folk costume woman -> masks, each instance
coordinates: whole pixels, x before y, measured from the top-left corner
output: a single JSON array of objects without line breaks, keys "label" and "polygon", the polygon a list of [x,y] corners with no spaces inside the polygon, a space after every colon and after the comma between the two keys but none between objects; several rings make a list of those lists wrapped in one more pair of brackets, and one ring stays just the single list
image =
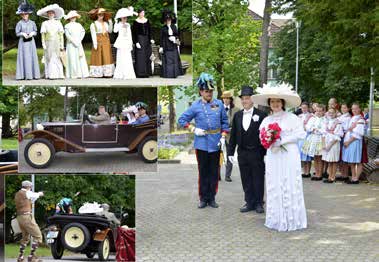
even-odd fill
[{"label": "folk costume woman", "polygon": [[[136,77],[134,70],[132,57],[133,43],[131,31],[131,27],[129,23],[127,23],[127,17],[134,15],[133,6],[128,8],[123,8],[118,11],[115,18],[116,22],[114,28],[114,32],[119,34],[114,45],[117,50],[116,68],[114,74],[114,78],[119,79],[135,79]],[[118,18],[121,21],[117,21]]]},{"label": "folk costume woman", "polygon": [[43,60],[45,65],[45,79],[59,79],[64,78],[63,65],[61,58],[64,51],[64,31],[63,26],[60,20],[64,15],[64,11],[58,4],[54,4],[45,7],[37,12],[37,15],[49,19],[42,23],[40,32],[42,36],[42,46],[44,50],[44,56]]},{"label": "folk costume woman", "polygon": [[135,45],[135,65],[134,65],[136,76],[139,78],[144,78],[148,77],[152,75],[152,60],[151,62],[152,49],[151,44],[155,43],[151,38],[151,26],[149,20],[145,16],[145,10],[141,7],[138,11],[138,17],[134,22],[132,27],[133,41]]},{"label": "folk costume woman", "polygon": [[90,11],[89,14],[90,18],[94,21],[90,26],[90,30],[92,39],[93,47],[91,51],[90,74],[91,77],[101,78],[102,77],[112,77],[115,69],[112,53],[111,47],[110,38],[109,34],[113,32],[113,26],[111,18],[111,13],[107,12],[104,8],[98,8]]},{"label": "folk costume woman", "polygon": [[75,21],[81,16],[75,11],[70,11],[64,18],[65,20],[69,20],[69,23],[65,25],[65,33],[67,41],[66,46],[67,63],[66,70],[66,78],[85,78],[89,76],[88,67],[84,51],[82,44],[82,41],[85,35],[85,30],[81,24]]},{"label": "folk costume woman", "polygon": [[166,78],[175,78],[181,75],[183,75],[183,71],[180,57],[178,48],[180,44],[179,39],[179,35],[178,30],[175,24],[176,22],[176,18],[174,14],[170,11],[164,9],[162,16],[162,22],[165,25],[161,28],[160,37],[160,43],[161,47],[159,51],[162,55],[162,59],[161,77]]},{"label": "folk costume woman", "polygon": [[16,14],[21,16],[22,20],[17,23],[15,30],[16,36],[19,37],[18,50],[17,57],[16,78],[17,80],[32,79],[40,79],[40,71],[38,61],[37,51],[35,42],[34,38],[37,34],[37,27],[34,21],[29,20],[29,15],[34,12],[34,7],[27,2],[27,0],[24,0],[19,6]]},{"label": "folk costume woman", "polygon": [[[298,144],[300,153],[300,156],[303,168],[303,172],[302,177],[311,177],[310,171],[311,169],[312,158],[309,156],[304,154],[301,150],[302,147],[306,138],[310,135],[311,132],[307,132],[307,135],[305,139],[301,139]],[[306,132],[306,126],[308,122],[313,116],[313,114],[309,112],[309,105],[307,102],[303,102],[301,105],[302,112],[299,116],[303,124],[303,127]]]},{"label": "folk costume woman", "polygon": [[307,220],[303,192],[300,155],[297,143],[306,136],[302,121],[294,114],[284,111],[285,106],[295,107],[299,106],[301,102],[300,97],[287,85],[283,84],[275,87],[268,87],[264,86],[258,89],[258,94],[251,96],[254,104],[269,106],[273,113],[264,119],[260,126],[260,130],[268,128],[269,124],[277,123],[281,129],[280,138],[268,148],[265,161],[266,171],[265,178],[267,194],[266,215],[265,226],[278,231],[289,231],[307,228]]}]

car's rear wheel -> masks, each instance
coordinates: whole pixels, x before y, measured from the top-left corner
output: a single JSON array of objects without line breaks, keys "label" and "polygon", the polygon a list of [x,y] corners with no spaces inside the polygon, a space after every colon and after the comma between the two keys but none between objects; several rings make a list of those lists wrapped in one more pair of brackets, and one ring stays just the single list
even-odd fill
[{"label": "car's rear wheel", "polygon": [[62,232],[62,243],[64,247],[65,248],[71,251],[76,252],[82,251],[89,243],[91,239],[91,236],[87,227],[79,223],[70,223],[65,226]]},{"label": "car's rear wheel", "polygon": [[95,256],[96,252],[89,251],[87,252],[86,253],[87,258],[93,258]]},{"label": "car's rear wheel", "polygon": [[51,245],[51,252],[54,259],[61,259],[63,255],[64,251],[64,248],[62,244],[57,238]]},{"label": "car's rear wheel", "polygon": [[105,240],[101,242],[98,247],[98,252],[99,260],[102,261],[107,261],[109,257],[110,251],[110,241],[108,236],[104,239]]},{"label": "car's rear wheel", "polygon": [[143,159],[144,162],[149,163],[153,163],[157,161],[158,157],[158,152],[157,139],[153,137],[146,137],[140,144],[138,148],[138,152],[139,156]]},{"label": "car's rear wheel", "polygon": [[27,163],[34,168],[45,168],[49,166],[53,160],[55,156],[55,149],[53,145],[48,139],[42,138],[35,138],[30,141],[26,146],[24,152],[24,156]]}]

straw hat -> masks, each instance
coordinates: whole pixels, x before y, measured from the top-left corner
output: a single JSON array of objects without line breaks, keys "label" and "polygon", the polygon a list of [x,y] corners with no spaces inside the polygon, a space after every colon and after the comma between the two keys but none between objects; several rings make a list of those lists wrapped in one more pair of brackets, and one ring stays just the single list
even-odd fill
[{"label": "straw hat", "polygon": [[232,93],[230,90],[227,90],[223,92],[221,96],[222,99],[227,98],[233,98],[233,94]]},{"label": "straw hat", "polygon": [[269,106],[268,103],[268,99],[271,98],[283,99],[285,101],[286,107],[296,107],[300,105],[301,103],[301,99],[298,94],[294,91],[292,86],[287,83],[280,83],[282,84],[272,85],[266,85],[264,84],[262,88],[257,88],[257,90],[256,90],[258,94],[253,95],[252,98],[253,102],[256,104],[264,106]]},{"label": "straw hat", "polygon": [[46,18],[48,18],[47,12],[52,11],[55,13],[55,19],[59,20],[60,19],[64,16],[64,12],[63,8],[62,8],[57,4],[51,4],[53,5],[49,5],[37,11],[37,15]]},{"label": "straw hat", "polygon": [[63,17],[65,18],[63,19],[68,20],[75,17],[80,18],[81,16],[76,12],[78,11],[72,10],[68,13],[68,14]]},{"label": "straw hat", "polygon": [[16,13],[17,15],[24,14],[30,14],[34,12],[34,6],[30,4],[29,4],[27,0],[25,0],[21,2]]},{"label": "straw hat", "polygon": [[92,9],[92,10],[88,12],[90,19],[95,20],[97,20],[99,14],[104,14],[104,21],[106,21],[110,19],[112,15],[111,12],[106,11],[106,9],[102,8],[95,8],[97,9]]},{"label": "straw hat", "polygon": [[118,19],[123,17],[127,17],[135,15],[138,15],[138,13],[134,12],[134,8],[130,6],[131,7],[126,8],[122,8],[117,11],[115,19]]}]

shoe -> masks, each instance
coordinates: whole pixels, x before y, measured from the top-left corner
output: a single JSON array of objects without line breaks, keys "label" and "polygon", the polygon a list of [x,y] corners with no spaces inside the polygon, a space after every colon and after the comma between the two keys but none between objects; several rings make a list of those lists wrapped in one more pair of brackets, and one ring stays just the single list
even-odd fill
[{"label": "shoe", "polygon": [[346,180],[345,183],[350,184],[359,184],[359,180],[354,181],[352,180]]},{"label": "shoe", "polygon": [[259,213],[264,213],[264,209],[262,205],[261,204],[257,204],[256,207],[256,212]]},{"label": "shoe", "polygon": [[205,208],[207,205],[208,204],[204,201],[200,201],[198,205],[198,208]]},{"label": "shoe", "polygon": [[240,208],[240,212],[243,213],[255,210],[255,207],[254,207],[250,205],[245,204],[244,206]]},{"label": "shoe", "polygon": [[18,257],[17,260],[17,262],[24,262],[24,257]]},{"label": "shoe", "polygon": [[326,172],[325,171],[322,175],[323,178],[328,178],[329,176],[330,175]]},{"label": "shoe", "polygon": [[40,259],[35,255],[29,255],[28,258],[28,262],[44,262]]},{"label": "shoe", "polygon": [[345,177],[341,176],[340,177],[336,177],[336,181],[345,181],[349,180],[349,177]]},{"label": "shoe", "polygon": [[322,177],[318,177],[314,176],[310,179],[313,181],[319,181],[323,179]]},{"label": "shoe", "polygon": [[336,181],[334,180],[326,179],[322,181],[325,183],[333,183]]},{"label": "shoe", "polygon": [[230,182],[232,182],[232,179],[229,177],[225,177],[225,181]]},{"label": "shoe", "polygon": [[217,208],[220,206],[215,202],[217,201],[213,200],[209,202],[208,201],[208,205],[213,208]]},{"label": "shoe", "polygon": [[311,177],[311,174],[302,174],[303,179],[304,178],[308,178]]}]

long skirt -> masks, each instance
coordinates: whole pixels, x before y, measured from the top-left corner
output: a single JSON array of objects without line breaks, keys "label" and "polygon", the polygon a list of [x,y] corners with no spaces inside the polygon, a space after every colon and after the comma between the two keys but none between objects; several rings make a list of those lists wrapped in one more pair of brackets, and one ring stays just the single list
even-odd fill
[{"label": "long skirt", "polygon": [[123,80],[130,79],[135,79],[136,77],[133,66],[131,51],[129,48],[118,48],[117,51],[116,70],[115,68],[114,77],[116,79],[125,79]]},{"label": "long skirt", "polygon": [[166,78],[175,78],[181,75],[183,75],[183,71],[178,49],[174,48],[176,49],[170,50],[164,50],[162,57],[162,62],[161,77]]},{"label": "long skirt", "polygon": [[151,44],[147,36],[143,35],[138,35],[138,42],[141,46],[141,48],[135,48],[135,66],[134,64],[135,72],[136,76],[140,78],[148,77],[152,75],[152,69],[151,60],[150,58],[152,54],[152,49]]},{"label": "long skirt", "polygon": [[34,38],[31,40],[24,43],[23,38],[20,38],[18,46],[17,60],[16,75],[16,80],[33,79],[40,79],[40,71],[39,66],[36,46]]},{"label": "long skirt", "polygon": [[58,37],[57,39],[52,39],[48,41],[46,41],[46,50],[44,51],[45,69],[45,78],[48,79],[63,79],[64,77],[63,66],[60,55],[60,45]]},{"label": "long skirt", "polygon": [[78,46],[80,47],[75,47],[72,43],[68,43],[66,47],[67,60],[66,75],[67,78],[85,78],[89,76],[88,66],[87,63],[84,51],[82,45]]},{"label": "long skirt", "polygon": [[95,77],[99,78],[104,77],[112,77],[114,72],[115,67],[113,60],[110,40],[108,32],[107,34],[97,34],[97,49],[92,48],[91,52],[90,73],[90,77]]}]

